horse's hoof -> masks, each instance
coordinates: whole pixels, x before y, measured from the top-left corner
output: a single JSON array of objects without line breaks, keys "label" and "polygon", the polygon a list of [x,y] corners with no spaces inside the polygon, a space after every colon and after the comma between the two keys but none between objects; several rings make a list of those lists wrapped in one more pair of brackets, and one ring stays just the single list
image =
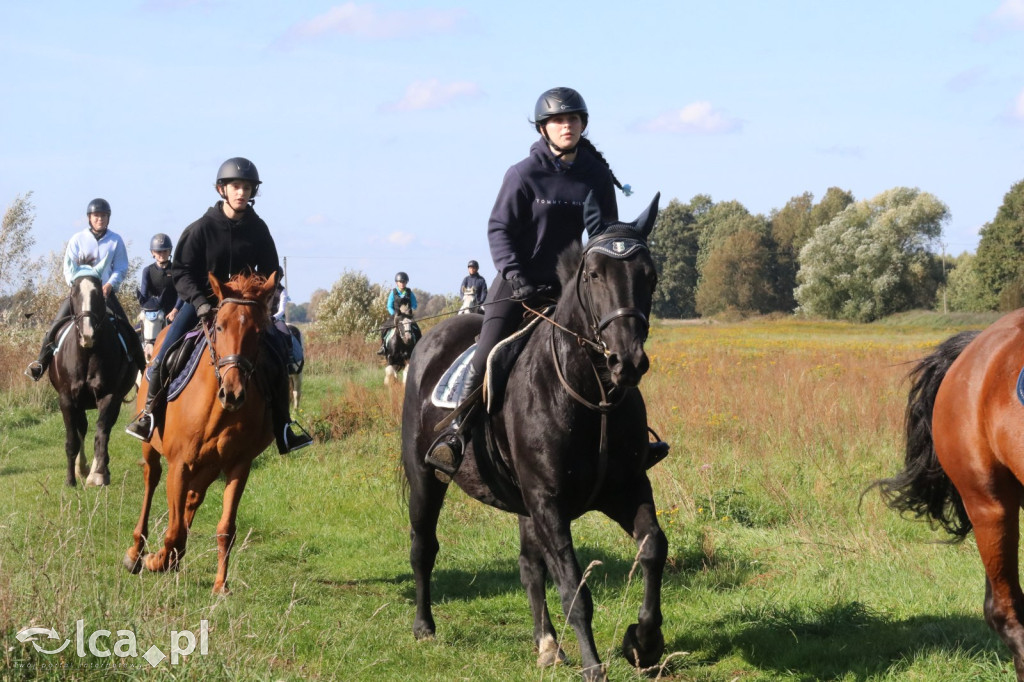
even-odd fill
[{"label": "horse's hoof", "polygon": [[218,586],[214,585],[212,592],[213,595],[222,596],[230,596],[232,593],[228,586],[225,584]]},{"label": "horse's hoof", "polygon": [[101,487],[109,485],[109,475],[104,475],[97,472],[88,476],[85,480],[85,487]]},{"label": "horse's hoof", "polygon": [[123,561],[123,565],[127,571],[133,574],[137,574],[141,572],[143,565],[143,561],[146,555],[141,553],[137,558],[133,559],[130,551],[127,551]]},{"label": "horse's hoof", "polygon": [[605,664],[598,664],[585,668],[582,672],[582,677],[585,682],[607,682],[608,680],[607,672]]},{"label": "horse's hoof", "polygon": [[561,664],[565,664],[568,660],[567,656],[559,646],[555,638],[550,635],[543,636],[538,645],[538,651],[537,666],[541,668],[549,667]]},{"label": "horse's hoof", "polygon": [[634,623],[628,627],[623,639],[622,649],[624,656],[632,667],[648,668],[658,664],[664,651],[664,638],[660,629],[656,631],[656,635],[651,642],[642,645],[637,636],[638,624]]},{"label": "horse's hoof", "polygon": [[433,640],[435,636],[435,627],[433,623],[415,623],[413,629],[414,638],[418,641],[424,641]]}]

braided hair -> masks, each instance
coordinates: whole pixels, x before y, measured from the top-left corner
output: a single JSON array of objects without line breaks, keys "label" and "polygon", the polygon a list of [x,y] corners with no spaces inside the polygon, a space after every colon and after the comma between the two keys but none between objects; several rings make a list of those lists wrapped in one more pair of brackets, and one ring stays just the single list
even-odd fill
[{"label": "braided hair", "polygon": [[614,184],[617,187],[627,196],[631,195],[631,190],[627,189],[629,185],[623,186],[610,167],[610,164],[604,156],[586,136],[581,136],[580,140],[577,146],[585,148],[594,155],[605,165],[608,170]]}]

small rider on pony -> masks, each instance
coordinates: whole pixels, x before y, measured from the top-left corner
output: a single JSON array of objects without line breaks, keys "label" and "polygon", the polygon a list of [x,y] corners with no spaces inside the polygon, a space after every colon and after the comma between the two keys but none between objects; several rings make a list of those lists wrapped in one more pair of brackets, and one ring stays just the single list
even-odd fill
[{"label": "small rider on pony", "polygon": [[469,291],[473,291],[476,309],[471,312],[483,312],[482,304],[485,302],[487,295],[487,284],[485,279],[479,274],[479,263],[475,260],[469,260],[467,266],[468,272],[467,276],[463,278],[460,288],[460,293],[464,295]]},{"label": "small rider on pony", "polygon": [[[403,270],[395,274],[395,286],[390,292],[387,299],[386,306],[389,316],[394,317],[397,311],[405,304],[410,311],[415,311],[418,305],[415,293],[408,287],[409,277]],[[387,355],[386,343],[388,334],[394,327],[385,326],[381,331],[381,345],[377,355]],[[418,326],[414,324],[414,330],[417,340],[422,336]]]}]

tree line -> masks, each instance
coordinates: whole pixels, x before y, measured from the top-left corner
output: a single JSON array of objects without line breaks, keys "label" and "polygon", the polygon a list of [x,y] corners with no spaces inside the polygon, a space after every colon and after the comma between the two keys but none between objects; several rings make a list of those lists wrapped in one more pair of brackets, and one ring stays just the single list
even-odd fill
[{"label": "tree line", "polygon": [[[945,307],[950,311],[974,312],[1013,309],[1024,306],[1024,179],[1011,186],[991,221],[983,226],[977,252],[952,257],[938,252],[943,226],[949,219],[949,208],[935,196],[915,188],[895,187],[867,200],[856,200],[851,192],[832,186],[818,202],[810,191],[794,197],[767,216],[751,213],[736,200],[715,202],[709,195],[699,194],[686,203],[674,199],[660,212],[649,242],[660,280],[653,301],[653,314],[667,319],[727,314],[751,315],[783,312],[864,322],[911,309]],[[65,293],[58,254],[32,259],[34,210],[30,192],[15,199],[4,212],[0,236],[0,322],[22,326],[47,323]],[[361,272],[345,271],[330,290],[316,289],[309,302],[287,305],[290,320],[311,323],[328,335],[362,333],[371,338],[386,320],[385,303],[390,286],[373,283]],[[457,310],[459,298],[414,289],[419,302],[418,316],[422,318]],[[129,282],[135,280],[142,261],[133,259]],[[128,312],[135,304],[133,296],[120,296]]]},{"label": "tree line", "polygon": [[668,318],[784,312],[864,322],[911,309],[942,306],[954,311],[1010,310],[1024,305],[1024,186],[1021,180],[1008,191],[993,220],[983,227],[977,253],[953,257],[938,253],[943,226],[949,219],[949,208],[935,196],[916,188],[894,187],[870,199],[857,201],[851,192],[832,186],[817,203],[810,191],[794,197],[768,216],[751,214],[738,200],[717,202],[700,193],[686,203],[674,199],[661,211],[651,238],[651,250],[660,276],[653,307],[654,314]]}]

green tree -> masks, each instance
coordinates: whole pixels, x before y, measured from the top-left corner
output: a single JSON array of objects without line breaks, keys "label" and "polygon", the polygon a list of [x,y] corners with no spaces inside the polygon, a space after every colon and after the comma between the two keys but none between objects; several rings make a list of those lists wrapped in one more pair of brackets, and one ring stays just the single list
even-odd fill
[{"label": "green tree", "polygon": [[794,292],[797,285],[796,276],[799,265],[799,252],[819,226],[827,224],[854,200],[852,194],[831,186],[818,204],[813,204],[813,195],[809,192],[791,198],[782,209],[773,210],[770,217],[770,230],[775,249],[774,286],[778,310],[791,311],[796,307]]},{"label": "green tree", "polygon": [[929,248],[941,234],[943,224],[948,218],[948,208],[934,196],[914,188],[897,187],[886,191],[871,199],[850,205],[825,226],[819,227],[801,251],[796,299],[802,311],[811,314],[867,322],[920,304],[927,297],[921,292],[934,284],[934,257]]},{"label": "green tree", "polygon": [[770,274],[773,262],[769,241],[764,233],[748,229],[744,229],[727,236],[709,256],[703,268],[696,296],[697,311],[704,317],[731,310],[743,312],[769,312],[775,300]]},{"label": "green tree", "polygon": [[[946,306],[950,311],[967,312],[979,312],[990,310],[987,293],[978,276],[975,265],[976,257],[972,254],[965,252],[953,260],[952,267],[947,274],[945,292]],[[941,305],[941,301],[937,301],[937,305]]]},{"label": "green tree", "polygon": [[695,296],[697,280],[696,260],[698,249],[698,237],[695,214],[691,208],[694,202],[703,205],[703,198],[699,195],[689,204],[684,204],[675,199],[660,211],[649,241],[651,252],[659,278],[659,283],[654,293],[652,309],[655,315],[668,318],[690,318],[696,315]]},{"label": "green tree", "polygon": [[318,303],[316,320],[312,328],[326,337],[336,337],[354,334],[364,336],[369,342],[379,338],[379,328],[386,320],[386,301],[389,289],[380,285],[372,284],[363,272],[346,270],[331,289]]},{"label": "green tree", "polygon": [[31,259],[30,252],[35,243],[32,228],[34,221],[34,207],[31,201],[32,191],[22,195],[18,195],[7,208],[0,223],[0,314],[5,323],[20,323],[25,320],[25,314],[32,309],[33,279],[36,264]]},{"label": "green tree", "polygon": [[1012,306],[1016,297],[1008,294],[1000,305],[1000,299],[1005,289],[1018,280],[1024,282],[1024,179],[1013,185],[1006,194],[995,218],[983,227],[974,265],[982,290],[982,300],[987,310],[993,310],[998,308],[1007,309],[1007,305]]}]

